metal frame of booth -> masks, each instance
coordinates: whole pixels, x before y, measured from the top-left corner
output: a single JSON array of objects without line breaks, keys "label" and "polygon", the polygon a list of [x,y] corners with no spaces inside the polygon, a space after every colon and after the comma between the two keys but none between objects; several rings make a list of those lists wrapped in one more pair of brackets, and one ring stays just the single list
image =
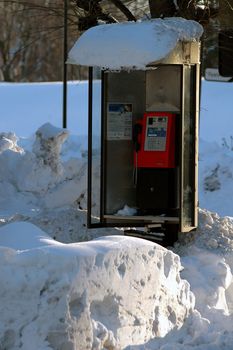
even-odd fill
[{"label": "metal frame of booth", "polygon": [[[198,139],[200,80],[200,44],[196,42],[183,43],[179,42],[175,50],[163,60],[149,64],[147,70],[141,71],[133,70],[129,72],[122,71],[116,72],[101,70],[101,81],[100,86],[94,78],[96,74],[93,67],[89,67],[89,104],[88,151],[88,227],[135,227],[146,226],[150,227],[165,226],[172,230],[172,228],[180,232],[188,232],[196,228],[198,223]],[[123,203],[134,205],[134,190],[129,183],[129,173],[132,166],[130,159],[132,152],[132,143],[123,141],[110,141],[106,140],[107,120],[107,106],[109,102],[120,101],[132,103],[135,107],[133,118],[133,123],[140,117],[141,113],[154,103],[154,108],[163,109],[159,103],[161,99],[172,102],[170,107],[165,103],[166,108],[178,115],[177,159],[178,179],[178,208],[172,215],[168,213],[156,215],[130,215],[126,216],[116,215],[117,209],[121,208]],[[96,99],[101,104],[100,111],[96,113]],[[95,142],[98,143],[99,154],[96,154]],[[155,89],[161,84],[161,92]],[[118,158],[123,160],[115,165]],[[112,182],[114,174],[116,179]],[[128,189],[124,188],[125,182]]]}]

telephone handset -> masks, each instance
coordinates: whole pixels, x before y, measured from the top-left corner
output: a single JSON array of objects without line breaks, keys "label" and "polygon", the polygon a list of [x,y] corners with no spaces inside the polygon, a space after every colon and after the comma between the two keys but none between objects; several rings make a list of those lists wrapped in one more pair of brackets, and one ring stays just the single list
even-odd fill
[{"label": "telephone handset", "polygon": [[143,119],[138,121],[134,126],[133,132],[134,154],[134,163],[136,168],[175,168],[175,125],[176,115],[171,113],[161,112],[149,112],[144,114]]},{"label": "telephone handset", "polygon": [[141,140],[142,128],[142,124],[139,122],[135,124],[133,128],[133,140],[134,148],[135,152],[138,152],[141,148]]}]

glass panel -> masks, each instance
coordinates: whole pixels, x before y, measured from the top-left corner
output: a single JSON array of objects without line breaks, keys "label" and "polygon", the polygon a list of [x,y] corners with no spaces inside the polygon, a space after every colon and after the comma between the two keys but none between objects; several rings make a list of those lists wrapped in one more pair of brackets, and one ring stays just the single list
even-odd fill
[{"label": "glass panel", "polygon": [[181,213],[182,217],[181,224],[182,222],[182,231],[187,231],[191,228],[195,226],[196,194],[196,169],[195,156],[197,151],[196,146],[196,104],[195,67],[193,66],[184,66],[184,89],[185,93],[184,100],[183,127],[183,149],[182,186],[182,209]]},{"label": "glass panel", "polygon": [[[105,130],[106,130],[105,139],[105,160],[104,168],[105,172],[104,185],[105,189],[104,204],[104,215],[114,215],[126,205],[131,208],[136,208],[136,188],[134,182],[134,152],[132,136],[132,128],[134,123],[141,119],[145,110],[145,71],[131,71],[130,73],[123,71],[118,73],[112,72],[106,73],[106,84],[107,88],[106,97]],[[123,220],[126,221],[127,217]],[[122,222],[122,216],[120,221]]]},{"label": "glass panel", "polygon": [[100,73],[99,69],[91,68],[89,74],[91,74],[89,81],[89,116],[89,139],[88,172],[88,222],[89,226],[99,224],[101,215],[100,214],[101,192],[101,185],[100,187],[101,179],[101,94],[102,86],[100,77]]}]

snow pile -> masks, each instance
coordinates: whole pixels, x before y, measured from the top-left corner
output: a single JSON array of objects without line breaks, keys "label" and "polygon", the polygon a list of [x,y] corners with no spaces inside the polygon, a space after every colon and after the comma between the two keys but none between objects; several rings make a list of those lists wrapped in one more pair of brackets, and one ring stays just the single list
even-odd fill
[{"label": "snow pile", "polygon": [[118,236],[110,236],[86,243],[64,244],[54,241],[39,229],[28,223],[13,223],[0,228],[1,289],[0,294],[1,301],[0,310],[1,315],[0,336],[1,348],[15,350],[21,348],[25,350],[37,349],[100,349],[122,349],[131,344],[141,344],[155,337],[165,336],[170,330],[180,328],[187,317],[193,312],[194,298],[187,282],[181,279],[179,274],[181,267],[179,257],[170,251],[156,244],[138,239]]},{"label": "snow pile", "polygon": [[[99,237],[99,229],[87,230],[86,223],[87,193],[87,137],[77,136],[69,136],[67,130],[57,128],[47,123],[38,129],[32,139],[19,139],[20,144],[25,146],[24,148],[17,146],[17,136],[9,133],[7,137],[12,142],[5,141],[0,153],[0,161],[5,166],[0,168],[0,225],[9,222],[21,220],[29,220],[58,240],[68,243],[76,241],[82,241]],[[99,170],[99,160],[98,151],[96,151],[96,157],[93,161],[93,173],[95,177],[96,185],[93,191],[93,214],[98,214]],[[101,235],[108,235],[114,233],[121,234],[121,231],[113,229],[103,229]]]},{"label": "snow pile", "polygon": [[182,18],[167,18],[163,19],[156,19],[148,21],[138,22],[131,22],[111,24],[104,24],[91,28],[82,34],[69,53],[68,63],[89,66],[97,66],[107,69],[116,70],[124,68],[128,69],[132,68],[137,69],[146,69],[146,65],[152,62],[161,60],[167,56],[176,46],[179,41],[190,41],[199,40],[203,32],[202,26],[196,22],[191,20],[186,20]]},{"label": "snow pile", "polygon": [[180,256],[182,266],[181,277],[185,279],[190,283],[190,287],[195,296],[195,309],[185,321],[182,327],[178,330],[173,330],[163,338],[158,339],[154,339],[143,345],[130,347],[126,350],[138,349],[136,350],[185,350],[189,349],[196,350],[207,350],[232,349],[233,335],[232,329],[233,315],[233,280],[232,276],[233,268],[233,250],[232,241],[233,225],[232,221],[228,218],[219,217],[216,213],[212,213],[206,210],[200,210],[199,215],[199,226],[198,230],[191,233],[182,235],[181,240],[175,245],[174,252]]},{"label": "snow pile", "polygon": [[199,209],[199,224],[198,229],[194,231],[187,235],[182,235],[182,244],[186,247],[191,244],[195,241],[195,246],[198,248],[207,250],[213,252],[211,253],[217,252],[218,254],[225,255],[233,251],[233,243],[232,239],[233,233],[233,222],[231,218],[227,217],[220,217],[217,213],[209,211],[205,209]]},{"label": "snow pile", "polygon": [[[27,215],[40,208],[60,207],[72,203],[81,196],[83,189],[86,189],[86,158],[69,158],[69,160],[62,162],[60,158],[60,151],[63,143],[68,136],[67,131],[52,126],[48,123],[38,129],[34,143],[31,150],[24,151],[16,145],[17,138],[15,136],[11,137],[10,142],[6,141],[6,137],[3,138],[4,142],[0,154],[0,162],[5,165],[0,170],[0,205],[1,213],[11,214],[11,211]],[[24,201],[21,200],[24,195]]]},{"label": "snow pile", "polygon": [[233,281],[232,277],[233,267],[233,242],[232,238],[233,230],[233,224],[232,220],[226,217],[221,217],[215,213],[200,209],[199,214],[199,226],[197,230],[189,235],[183,235],[182,240],[174,250],[182,256],[182,263],[185,268],[182,276],[188,280],[192,287],[192,291],[199,297],[196,301],[196,306],[203,316],[209,318],[213,309],[221,310],[224,314],[228,315],[233,312],[232,306],[233,297],[229,295],[226,299],[226,292],[229,287],[233,288]]}]

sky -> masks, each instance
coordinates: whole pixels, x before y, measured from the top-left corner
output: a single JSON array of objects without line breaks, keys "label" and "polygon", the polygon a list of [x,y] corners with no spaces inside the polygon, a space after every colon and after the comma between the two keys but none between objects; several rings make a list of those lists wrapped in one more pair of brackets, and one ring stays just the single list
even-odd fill
[{"label": "sky", "polygon": [[[70,82],[68,89],[69,97],[68,130],[61,129],[61,102],[62,88],[61,83],[45,84],[0,84],[0,94],[2,98],[0,144],[0,178],[0,301],[0,348],[7,350],[68,350],[133,350],[188,350],[233,350],[232,314],[233,310],[233,220],[232,188],[233,182],[233,155],[231,147],[231,135],[232,85],[227,83],[209,83],[203,81],[200,124],[199,185],[200,204],[198,230],[182,235],[174,247],[166,248],[152,242],[136,238],[124,236],[121,229],[111,228],[88,230],[86,226],[87,188],[87,82]],[[95,179],[94,189],[98,190],[98,171],[94,163]],[[99,101],[99,85],[97,81],[95,98]],[[98,203],[94,201],[93,206],[97,209]],[[97,100],[96,105],[98,115],[99,104]]]}]

